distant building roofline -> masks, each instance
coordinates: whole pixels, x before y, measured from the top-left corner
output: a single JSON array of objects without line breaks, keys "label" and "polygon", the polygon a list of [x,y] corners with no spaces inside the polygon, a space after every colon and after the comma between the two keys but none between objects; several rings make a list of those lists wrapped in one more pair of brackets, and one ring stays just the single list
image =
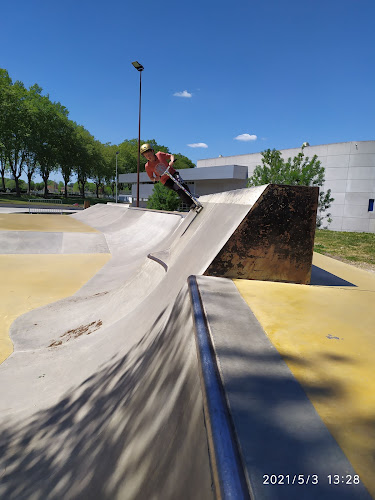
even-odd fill
[{"label": "distant building roofline", "polygon": [[[212,160],[219,158],[227,158],[244,156],[248,156],[254,154],[261,154],[261,152],[265,150],[263,148],[261,151],[251,152],[238,154],[228,155],[221,155],[213,157],[205,158],[198,159],[197,161],[201,161]],[[354,140],[341,142],[328,143],[320,144],[310,144],[306,147],[311,147],[328,146],[338,144],[362,143],[375,142],[375,139],[371,140],[359,141]],[[281,151],[286,151],[294,149],[298,149],[301,148],[302,145],[288,148],[278,149]],[[275,148],[264,148],[267,149],[277,149]]]}]

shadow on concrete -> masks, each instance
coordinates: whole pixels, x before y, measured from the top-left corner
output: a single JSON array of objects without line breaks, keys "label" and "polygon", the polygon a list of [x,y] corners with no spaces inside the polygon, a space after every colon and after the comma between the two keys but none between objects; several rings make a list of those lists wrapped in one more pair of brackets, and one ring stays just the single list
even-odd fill
[{"label": "shadow on concrete", "polygon": [[171,314],[164,309],[140,342],[124,355],[119,353],[79,386],[71,388],[58,403],[28,419],[0,430],[0,497],[6,499],[55,499],[70,498],[110,499],[117,498],[135,499],[158,498],[168,499],[185,498],[211,499],[211,482],[199,382],[189,304],[185,291],[179,294]]},{"label": "shadow on concrete", "polygon": [[[356,473],[333,436],[323,422],[310,400],[309,396],[322,403],[336,401],[335,405],[340,405],[346,389],[340,381],[327,378],[317,382],[314,373],[322,373],[330,362],[340,363],[343,369],[354,362],[343,356],[321,354],[311,361],[292,355],[282,356],[270,341],[257,320],[232,283],[215,278],[199,277],[198,282],[206,316],[218,361],[218,365],[245,469],[247,473],[254,498],[265,500],[341,500],[372,499],[363,485],[329,484],[328,474],[352,475]],[[292,373],[286,363],[297,364],[300,368],[305,367],[311,377],[304,379],[302,386]],[[284,484],[264,484],[268,477],[272,475]],[[287,484],[301,474],[304,484]],[[211,298],[215,290],[215,300]],[[346,428],[350,433],[350,424]]]},{"label": "shadow on concrete", "polygon": [[337,276],[312,264],[310,285],[319,286],[346,286],[355,287],[357,286]]},{"label": "shadow on concrete", "polygon": [[[338,383],[306,383],[303,388],[294,378],[284,377],[278,370],[280,359],[278,353],[265,355],[244,353],[234,348],[220,349],[219,357],[223,365],[226,357],[233,367],[245,361],[253,366],[252,374],[248,376],[231,376],[225,378],[225,390],[229,396],[233,424],[236,429],[244,464],[248,471],[252,490],[255,498],[270,500],[316,500],[317,498],[325,500],[343,500],[372,499],[363,485],[329,484],[327,474],[356,474],[335,440],[323,423],[308,399],[308,395],[323,401],[336,399],[339,403],[345,391],[344,387]],[[310,477],[310,484],[287,484],[293,476],[301,474]],[[264,484],[266,476],[276,475],[281,484]],[[290,357],[283,357],[285,361],[292,361],[308,367],[309,363]],[[370,428],[375,426],[375,415],[367,424]],[[344,370],[346,365],[346,359],[335,360],[341,362]],[[317,480],[319,484],[311,484]]]}]

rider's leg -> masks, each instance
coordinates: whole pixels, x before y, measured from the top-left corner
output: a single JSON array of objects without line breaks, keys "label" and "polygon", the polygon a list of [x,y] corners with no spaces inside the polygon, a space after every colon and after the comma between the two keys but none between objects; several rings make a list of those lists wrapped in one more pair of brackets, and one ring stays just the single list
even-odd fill
[{"label": "rider's leg", "polygon": [[[174,189],[182,201],[184,203],[188,205],[188,206],[195,205],[192,199],[185,193],[183,189],[182,189],[176,184],[174,184]],[[190,194],[190,190],[189,187],[184,181],[181,177],[178,172],[174,172],[173,176]]]}]

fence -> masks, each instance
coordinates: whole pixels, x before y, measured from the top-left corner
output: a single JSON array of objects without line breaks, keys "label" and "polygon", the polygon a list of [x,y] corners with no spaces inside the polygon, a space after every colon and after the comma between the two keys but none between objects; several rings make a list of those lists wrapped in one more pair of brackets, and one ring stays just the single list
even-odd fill
[{"label": "fence", "polygon": [[[29,208],[29,213],[58,213],[63,214],[62,203],[62,199],[51,199],[37,198],[35,199],[29,199],[28,201],[30,205]],[[56,205],[54,206],[46,206],[48,205]],[[45,206],[40,206],[41,205],[47,205]],[[39,206],[34,206],[38,204]]]}]

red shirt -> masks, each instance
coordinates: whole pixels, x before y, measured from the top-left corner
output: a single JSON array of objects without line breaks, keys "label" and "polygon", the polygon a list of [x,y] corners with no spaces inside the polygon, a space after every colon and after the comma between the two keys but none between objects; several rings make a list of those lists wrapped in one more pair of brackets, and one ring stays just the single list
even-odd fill
[{"label": "red shirt", "polygon": [[[160,176],[160,175],[156,169],[158,166],[163,172],[168,168],[169,162],[168,160],[171,158],[171,155],[163,152],[157,152],[156,155],[157,159],[153,161],[148,161],[145,166],[146,172],[151,180]],[[169,179],[169,175],[163,175],[160,179],[163,185]],[[171,166],[168,171],[172,174],[177,171]]]}]

